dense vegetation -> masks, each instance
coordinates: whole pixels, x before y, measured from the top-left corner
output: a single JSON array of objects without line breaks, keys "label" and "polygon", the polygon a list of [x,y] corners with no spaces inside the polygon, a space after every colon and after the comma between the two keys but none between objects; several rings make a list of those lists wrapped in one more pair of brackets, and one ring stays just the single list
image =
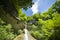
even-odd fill
[{"label": "dense vegetation", "polygon": [[32,36],[36,38],[38,40],[60,40],[60,1],[56,1],[52,6],[52,8],[51,6],[47,12],[34,14],[34,15],[28,18],[31,20],[28,20],[29,25],[27,26],[30,28],[28,28]]},{"label": "dense vegetation", "polygon": [[0,40],[13,40],[14,39],[16,35],[14,33],[13,35],[13,30],[11,25],[10,24],[6,24],[1,18],[0,20]]},{"label": "dense vegetation", "polygon": [[[32,7],[33,2],[31,1],[33,0],[0,0],[0,40],[12,40],[19,34],[23,33],[24,25],[25,27],[25,21],[27,24],[27,28],[32,36],[36,39],[39,40],[60,40],[60,1],[58,0],[51,6],[47,12],[42,13],[38,13],[31,16],[27,16],[23,13],[22,8],[26,10],[31,7]],[[27,3],[27,1],[28,1],[28,2]]]},{"label": "dense vegetation", "polygon": [[[27,16],[22,12],[22,8],[26,10],[31,7],[32,7],[33,2],[31,1],[33,0],[0,0],[0,40],[12,40],[19,34],[20,34],[24,32],[22,31],[24,28],[24,21],[27,20]],[[4,23],[1,23],[2,22]]]}]

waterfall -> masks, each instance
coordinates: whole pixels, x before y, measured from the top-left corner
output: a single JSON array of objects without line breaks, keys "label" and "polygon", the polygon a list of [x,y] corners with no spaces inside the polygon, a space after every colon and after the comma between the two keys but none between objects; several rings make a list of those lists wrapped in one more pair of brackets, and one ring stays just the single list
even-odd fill
[{"label": "waterfall", "polygon": [[24,29],[25,33],[24,36],[24,40],[28,40],[28,32],[26,28]]}]

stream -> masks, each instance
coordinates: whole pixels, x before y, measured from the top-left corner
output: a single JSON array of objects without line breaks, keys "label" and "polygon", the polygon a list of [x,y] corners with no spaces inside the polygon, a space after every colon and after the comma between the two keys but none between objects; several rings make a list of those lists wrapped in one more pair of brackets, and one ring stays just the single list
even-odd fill
[{"label": "stream", "polygon": [[25,33],[24,36],[24,40],[28,40],[28,32],[26,28],[24,29]]}]

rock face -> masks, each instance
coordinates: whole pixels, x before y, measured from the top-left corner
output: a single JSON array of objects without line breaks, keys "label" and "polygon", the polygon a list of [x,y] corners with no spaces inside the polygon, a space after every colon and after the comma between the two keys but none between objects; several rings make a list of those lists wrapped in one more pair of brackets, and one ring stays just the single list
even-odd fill
[{"label": "rock face", "polygon": [[23,34],[19,35],[13,40],[23,40]]}]

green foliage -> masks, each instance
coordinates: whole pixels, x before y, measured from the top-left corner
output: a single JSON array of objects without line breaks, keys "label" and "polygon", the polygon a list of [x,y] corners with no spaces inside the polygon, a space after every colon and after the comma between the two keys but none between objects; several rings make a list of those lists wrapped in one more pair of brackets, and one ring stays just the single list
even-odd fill
[{"label": "green foliage", "polygon": [[[22,7],[23,9],[27,10],[28,8],[32,7],[32,4],[33,4],[32,0],[0,0],[0,3],[1,5],[0,6],[3,5],[2,7],[0,7],[1,9],[0,12],[1,12],[1,15],[0,16],[2,17],[6,15],[1,16],[3,14],[3,12],[6,12],[8,13],[11,14],[16,17],[17,14],[18,13],[18,18],[19,18],[19,21],[24,22],[20,24],[20,26],[22,25],[24,25],[25,22],[27,22],[28,23],[28,28],[32,36],[38,40],[60,40],[60,1],[58,0],[51,6],[51,8],[50,7],[48,11],[41,14],[39,13],[38,14],[35,14],[33,16],[28,16],[28,17],[22,12]],[[9,24],[7,24],[4,21],[0,19],[0,40],[13,40],[14,39],[15,35],[12,33],[17,30],[20,29],[19,31],[17,31],[18,32],[18,34],[20,34],[24,32],[21,30],[23,27],[15,27],[16,30],[13,31],[13,29],[12,29],[12,25]],[[2,10],[2,12],[1,11]],[[6,21],[8,21],[6,20]],[[5,14],[5,13],[4,13]],[[18,23],[17,23],[18,24]],[[21,28],[21,29],[20,29]],[[12,32],[13,31],[13,32]]]},{"label": "green foliage", "polygon": [[57,0],[52,6],[52,7],[49,8],[48,12],[52,13],[58,11],[60,14],[60,1]]},{"label": "green foliage", "polygon": [[39,19],[37,18],[42,18],[40,16],[40,12],[39,14],[33,14],[35,15],[31,16],[37,20]]},{"label": "green foliage", "polygon": [[19,14],[18,15],[19,19],[25,22],[26,20],[27,22],[27,17],[22,11],[22,9],[19,9]]},{"label": "green foliage", "polygon": [[13,40],[15,36],[13,33],[11,28],[12,28],[10,24],[6,25],[5,26],[5,22],[0,19],[0,40]]},{"label": "green foliage", "polygon": [[41,19],[38,19],[38,25],[42,26],[44,23],[45,22]]},{"label": "green foliage", "polygon": [[[45,12],[39,15],[39,14],[36,14],[32,16],[33,18],[31,20],[29,20],[31,23],[35,25],[31,25],[32,28],[31,28],[30,32],[32,36],[38,40],[60,40],[60,1],[57,1],[52,6],[47,12]],[[33,21],[35,22],[33,23]],[[35,20],[34,20],[35,19]],[[35,23],[35,24],[34,23]],[[37,24],[37,25],[36,25]]]},{"label": "green foliage", "polygon": [[33,25],[32,26],[32,30],[35,31],[37,30],[37,26]]},{"label": "green foliage", "polygon": [[60,14],[57,12],[56,11],[53,15],[54,17],[53,18],[55,27],[56,26],[60,26]]},{"label": "green foliage", "polygon": [[32,7],[33,2],[31,1],[33,0],[19,0],[19,3],[20,7],[26,10],[31,7]]},{"label": "green foliage", "polygon": [[38,40],[40,39],[40,35],[39,31],[31,31],[31,35],[37,39]]},{"label": "green foliage", "polygon": [[24,32],[21,30],[22,29],[18,30],[18,34],[22,34]]},{"label": "green foliage", "polygon": [[[21,8],[27,9],[29,7],[29,8],[32,7],[32,5],[33,3],[32,0],[0,0],[1,3],[0,3],[1,5],[4,5],[4,8],[6,8],[5,6],[9,7],[10,8],[14,7],[16,9],[17,6],[18,8],[21,7]],[[10,4],[10,5],[9,5]],[[9,6],[10,6],[10,7]]]},{"label": "green foliage", "polygon": [[[32,0],[0,0],[0,10],[1,14],[0,12],[0,16],[2,19],[3,14],[8,14],[7,13],[14,17],[17,17],[21,8],[22,8],[26,10],[31,7],[32,7],[33,3]],[[5,17],[7,15],[3,16]],[[26,18],[25,15],[24,17]],[[25,18],[24,20],[26,20]],[[1,9],[2,9],[3,10],[1,10]],[[1,17],[1,15],[2,15],[2,16]]]},{"label": "green foliage", "polygon": [[59,36],[60,38],[60,21],[59,17],[60,19],[60,14],[57,12],[53,13],[54,18],[53,16],[54,28],[54,32],[51,36],[50,38],[49,36],[49,40],[60,40]]}]

